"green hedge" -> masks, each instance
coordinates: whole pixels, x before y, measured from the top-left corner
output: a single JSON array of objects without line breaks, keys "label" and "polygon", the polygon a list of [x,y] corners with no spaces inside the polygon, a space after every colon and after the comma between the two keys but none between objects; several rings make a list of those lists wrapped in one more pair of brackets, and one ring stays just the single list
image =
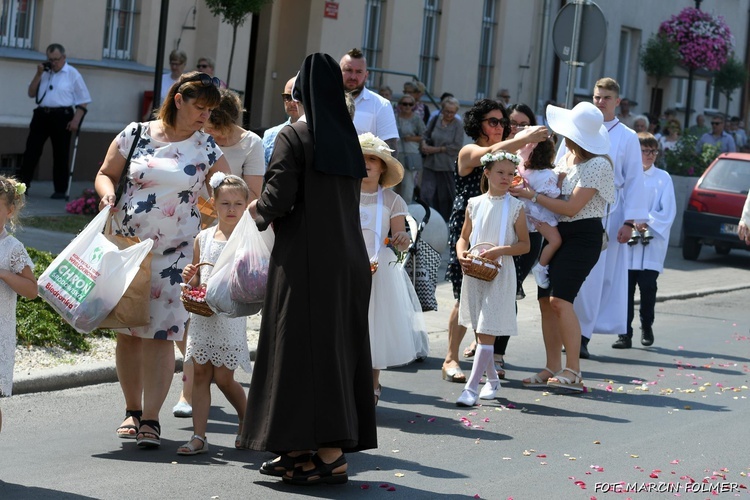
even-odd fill
[{"label": "green hedge", "polygon": [[[61,317],[52,307],[39,297],[33,300],[29,300],[19,296],[16,315],[17,323],[17,340],[19,345],[48,347],[57,346],[69,351],[81,352],[89,350],[91,346],[88,340],[88,336],[109,337],[114,338],[115,334],[112,330],[97,330],[89,334],[81,334],[68,324]],[[51,263],[56,256],[48,252],[26,247],[27,252],[35,264],[34,274],[38,278]]]}]

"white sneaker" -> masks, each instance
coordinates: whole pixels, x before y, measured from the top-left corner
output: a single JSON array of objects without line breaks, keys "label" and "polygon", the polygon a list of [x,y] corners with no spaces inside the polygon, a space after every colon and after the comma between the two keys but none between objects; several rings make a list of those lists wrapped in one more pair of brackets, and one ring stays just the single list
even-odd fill
[{"label": "white sneaker", "polygon": [[532,273],[538,286],[539,287],[545,289],[549,288],[548,266],[543,266],[537,263],[532,269]]},{"label": "white sneaker", "polygon": [[188,418],[192,417],[192,409],[191,405],[184,401],[179,401],[173,408],[173,416],[180,418]]},{"label": "white sneaker", "polygon": [[499,381],[495,381],[494,384],[488,381],[485,384],[479,394],[479,398],[485,400],[491,400],[495,399],[497,392],[500,387]]},{"label": "white sneaker", "polygon": [[468,389],[465,389],[457,400],[456,405],[460,407],[472,407],[476,405],[477,399],[477,394]]}]

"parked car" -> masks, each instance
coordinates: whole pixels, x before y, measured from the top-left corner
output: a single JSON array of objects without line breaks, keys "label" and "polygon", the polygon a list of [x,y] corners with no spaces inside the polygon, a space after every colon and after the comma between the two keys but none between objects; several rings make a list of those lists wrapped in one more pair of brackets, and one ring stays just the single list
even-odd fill
[{"label": "parked car", "polygon": [[698,258],[703,245],[714,246],[716,252],[721,255],[726,255],[733,249],[750,249],[745,243],[738,238],[738,226],[745,200],[750,188],[750,153],[726,153],[720,155],[707,169],[701,177],[692,192],[683,215],[683,238],[682,249],[683,259],[694,260]]}]

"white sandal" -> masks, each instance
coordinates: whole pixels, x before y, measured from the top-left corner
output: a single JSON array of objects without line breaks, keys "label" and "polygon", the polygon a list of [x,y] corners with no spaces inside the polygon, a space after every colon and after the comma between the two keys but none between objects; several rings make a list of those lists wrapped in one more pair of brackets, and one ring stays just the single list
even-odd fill
[{"label": "white sandal", "polygon": [[[580,372],[576,372],[571,369],[566,367],[558,374],[548,380],[547,385],[550,387],[565,389],[580,392],[584,391],[584,383]],[[561,374],[566,371],[567,371],[573,374],[573,378],[567,377]]]},{"label": "white sandal", "polygon": [[526,381],[526,379],[522,381],[522,385],[527,388],[534,388],[547,387],[547,383],[550,378],[554,378],[557,374],[547,367],[542,370],[551,374],[548,379],[542,379],[539,374],[535,374]]},{"label": "white sandal", "polygon": [[[189,456],[200,454],[208,453],[209,449],[209,446],[205,438],[197,435],[193,435],[187,443],[178,448],[177,453],[178,455]],[[199,448],[195,448],[192,444],[192,440],[198,440],[202,442],[202,446]],[[181,451],[186,448],[189,451]]]}]

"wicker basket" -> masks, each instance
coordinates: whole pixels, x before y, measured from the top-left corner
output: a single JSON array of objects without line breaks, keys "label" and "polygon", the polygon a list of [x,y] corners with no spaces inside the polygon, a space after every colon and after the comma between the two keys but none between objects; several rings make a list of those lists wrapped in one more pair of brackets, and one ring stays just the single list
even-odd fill
[{"label": "wicker basket", "polygon": [[502,266],[498,261],[494,261],[471,253],[483,246],[493,247],[493,244],[484,242],[485,243],[478,243],[469,249],[469,253],[471,257],[471,262],[468,268],[464,269],[464,274],[485,281],[492,281],[497,275]]},{"label": "wicker basket", "polygon": [[[195,300],[184,292],[193,288],[189,284],[182,284],[181,300],[184,307],[187,311],[196,314],[207,317],[211,317],[214,313],[205,301],[199,302]],[[198,264],[197,267],[208,265],[213,266],[213,263],[204,262]]]}]

